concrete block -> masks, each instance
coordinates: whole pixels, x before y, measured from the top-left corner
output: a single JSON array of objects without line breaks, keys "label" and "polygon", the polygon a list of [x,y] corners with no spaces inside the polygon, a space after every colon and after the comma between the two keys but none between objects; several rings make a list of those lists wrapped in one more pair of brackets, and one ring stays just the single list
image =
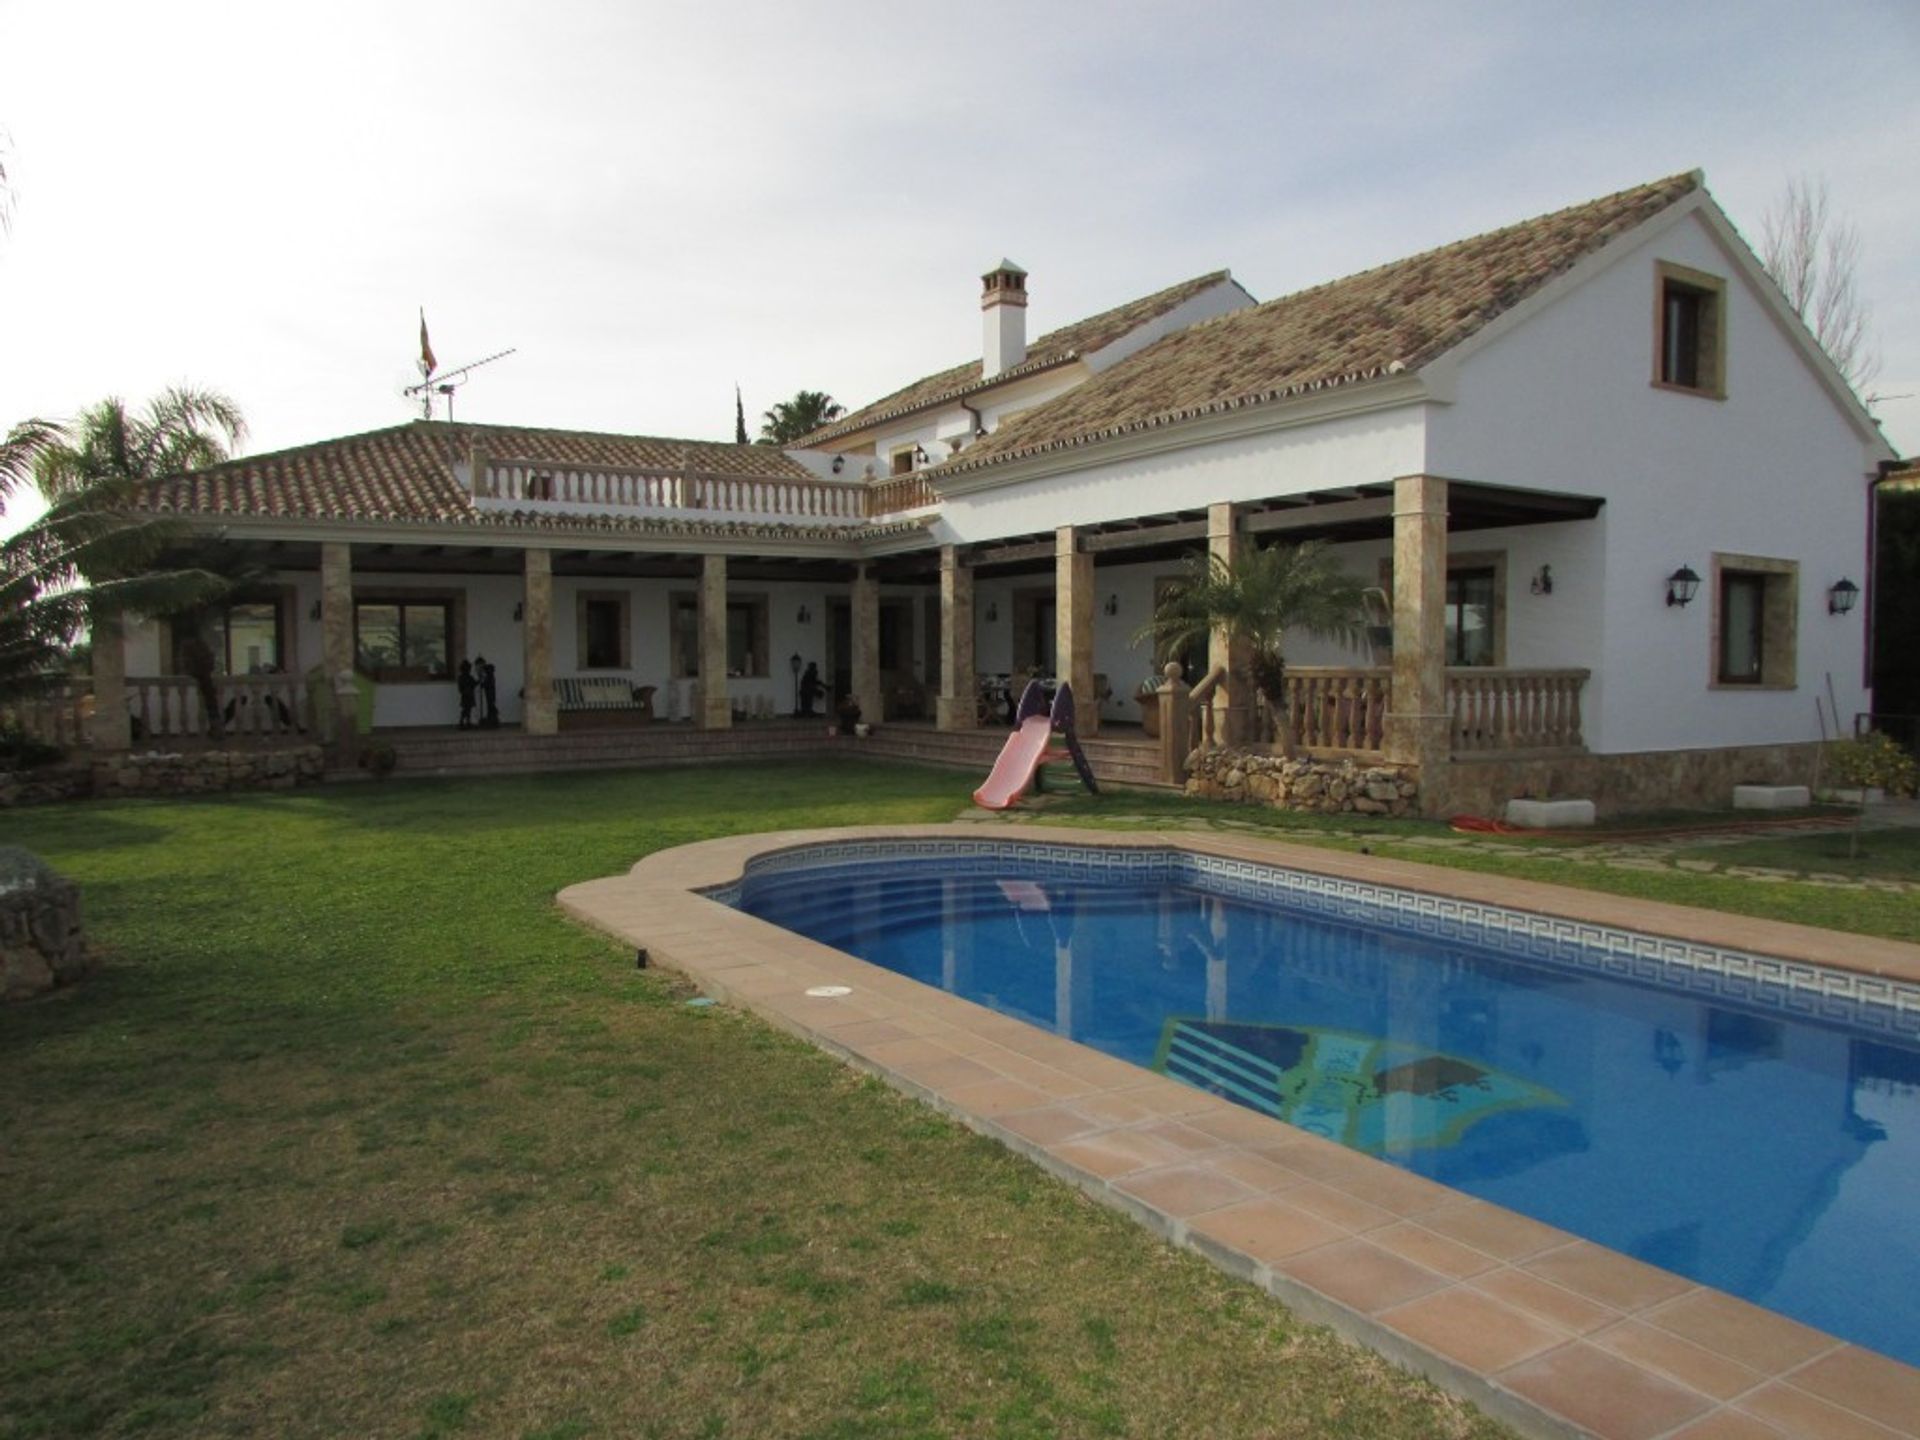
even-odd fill
[{"label": "concrete block", "polygon": [[1595,823],[1595,802],[1583,799],[1542,800],[1515,799],[1507,803],[1504,817],[1507,824],[1533,829],[1567,828],[1589,826]]},{"label": "concrete block", "polygon": [[1811,804],[1811,791],[1807,786],[1744,784],[1734,786],[1733,805],[1734,809],[1777,810],[1803,808]]}]

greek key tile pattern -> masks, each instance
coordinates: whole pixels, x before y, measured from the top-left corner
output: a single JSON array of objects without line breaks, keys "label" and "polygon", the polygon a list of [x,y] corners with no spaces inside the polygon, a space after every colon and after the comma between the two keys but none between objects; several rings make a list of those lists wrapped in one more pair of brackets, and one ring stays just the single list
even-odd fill
[{"label": "greek key tile pattern", "polygon": [[995,873],[1012,878],[1073,880],[1118,885],[1178,883],[1208,893],[1438,941],[1469,945],[1534,964],[1700,995],[1721,1003],[1866,1031],[1920,1038],[1920,985],[1532,912],[1233,859],[1169,850],[1067,845],[981,837],[943,837],[815,843],[751,859],[741,881],[703,891],[709,898],[736,908],[755,876],[805,869],[880,865],[939,869],[944,875]]}]

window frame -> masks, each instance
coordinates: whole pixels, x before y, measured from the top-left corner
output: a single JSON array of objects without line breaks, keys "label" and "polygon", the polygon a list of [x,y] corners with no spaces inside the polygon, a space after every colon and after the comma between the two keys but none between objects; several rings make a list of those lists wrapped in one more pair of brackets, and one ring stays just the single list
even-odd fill
[{"label": "window frame", "polygon": [[[353,593],[353,651],[355,668],[380,684],[449,684],[454,682],[460,659],[465,658],[464,592],[455,590],[382,587]],[[398,606],[403,643],[408,630],[406,615],[409,609],[439,608],[444,611],[443,633],[446,655],[446,673],[434,674],[419,665],[370,666],[363,663],[364,652],[361,640],[361,612],[365,606]]]},{"label": "window frame", "polygon": [[[1725,400],[1727,393],[1727,334],[1726,311],[1727,282],[1726,278],[1667,261],[1656,261],[1653,294],[1653,336],[1652,383],[1655,388],[1706,398]],[[1675,378],[1669,363],[1669,296],[1686,296],[1693,302],[1694,334],[1689,345],[1694,373],[1692,384]]]},{"label": "window frame", "polygon": [[[629,671],[632,666],[631,592],[624,590],[582,589],[575,594],[576,671],[581,672],[604,672]],[[617,607],[616,660],[609,664],[593,664],[590,643],[589,613],[594,605],[611,604]]]},{"label": "window frame", "polygon": [[[1710,601],[1709,688],[1734,692],[1787,691],[1796,689],[1799,616],[1799,562],[1780,558],[1717,552],[1712,556]],[[1759,581],[1759,675],[1730,677],[1726,669],[1729,583],[1741,584]]]},{"label": "window frame", "polygon": [[[1508,666],[1508,552],[1504,549],[1495,550],[1450,552],[1447,557],[1445,582],[1449,583],[1459,574],[1491,570],[1493,587],[1491,614],[1492,657],[1483,665],[1457,665],[1448,651],[1445,667],[1456,669],[1498,669]],[[1390,609],[1394,592],[1394,570],[1391,555],[1380,558],[1378,565],[1379,587],[1387,597]],[[1451,609],[1444,602],[1447,584],[1442,584],[1443,609]]]},{"label": "window frame", "polygon": [[[673,679],[699,679],[699,658],[698,593],[691,591],[674,591],[669,595],[668,612],[670,650],[669,667]],[[728,679],[766,679],[771,677],[770,632],[770,596],[764,592],[741,593],[729,592],[726,603],[728,612],[748,611],[748,633],[755,648],[749,653],[756,667],[735,669],[733,654],[727,656]],[[683,631],[681,616],[690,610],[695,617],[694,622]],[[692,637],[691,649],[686,637],[689,632]]]},{"label": "window frame", "polygon": [[184,673],[178,648],[187,635],[198,636],[206,642],[215,660],[218,675],[241,676],[254,672],[232,670],[230,611],[239,606],[270,605],[274,608],[275,665],[260,673],[295,674],[298,664],[297,630],[294,623],[299,595],[291,585],[264,589],[244,589],[222,602],[194,612],[185,623],[170,625],[162,619],[160,655],[171,667],[170,673]]}]

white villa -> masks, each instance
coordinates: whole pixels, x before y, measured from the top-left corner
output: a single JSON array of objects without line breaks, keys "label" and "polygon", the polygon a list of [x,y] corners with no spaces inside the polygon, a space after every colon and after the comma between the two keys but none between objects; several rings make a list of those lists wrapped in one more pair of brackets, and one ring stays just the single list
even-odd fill
[{"label": "white villa", "polygon": [[[1582,794],[1613,806],[1724,800],[1739,780],[1804,781],[1828,694],[1843,724],[1868,707],[1865,634],[1871,489],[1896,455],[1694,173],[1674,176],[1260,304],[1222,270],[1027,339],[1028,275],[1004,260],[984,276],[982,353],[866,405],[788,448],[424,421],[233,461],[156,486],[150,504],[243,551],[272,578],[206,618],[202,630],[254,729],[305,726],[313,689],[371,683],[374,731],[456,745],[458,661],[484,654],[496,668],[500,713],[519,744],[585,725],[714,738],[710,749],[736,754],[776,732],[827,745],[824,722],[792,724],[801,666],[880,725],[869,743],[984,765],[996,744],[1007,689],[1031,672],[1071,679],[1085,720],[1176,781],[1189,737],[1235,739],[1262,722],[1215,672],[1230,656],[1187,657],[1199,703],[1168,686],[1178,745],[1146,741],[1136,694],[1162,661],[1135,637],[1185,554],[1323,537],[1385,597],[1378,651],[1290,645],[1291,718],[1306,749],[1416,766],[1427,813],[1491,808],[1518,792]],[[144,623],[95,646],[94,746],[114,751],[201,726],[168,626]]]}]

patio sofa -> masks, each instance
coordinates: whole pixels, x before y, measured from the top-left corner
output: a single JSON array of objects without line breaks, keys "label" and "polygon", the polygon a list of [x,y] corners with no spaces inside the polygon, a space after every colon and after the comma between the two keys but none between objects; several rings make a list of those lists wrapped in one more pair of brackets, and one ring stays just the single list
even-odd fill
[{"label": "patio sofa", "polygon": [[653,699],[657,686],[636,685],[622,676],[555,677],[552,683],[560,726],[563,730],[611,727],[650,722],[654,717]]}]

